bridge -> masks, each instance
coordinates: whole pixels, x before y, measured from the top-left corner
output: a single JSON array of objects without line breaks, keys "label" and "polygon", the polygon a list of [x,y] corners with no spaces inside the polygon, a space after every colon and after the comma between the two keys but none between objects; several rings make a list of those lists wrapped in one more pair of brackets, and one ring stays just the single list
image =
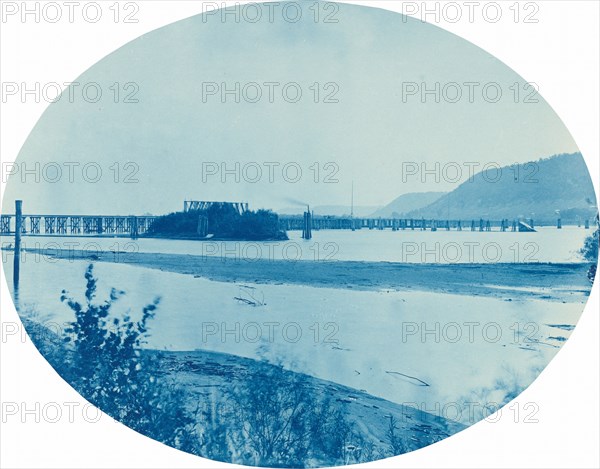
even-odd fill
[{"label": "bridge", "polygon": [[[23,214],[21,229],[23,235],[102,236],[128,236],[135,237],[146,234],[158,216],[140,216],[130,215],[124,216],[102,215],[29,215]],[[376,218],[353,218],[314,216],[311,218],[312,230],[332,230],[389,229],[393,231],[402,230],[454,230],[458,231],[467,230],[483,232],[488,231],[525,231],[524,223],[517,220],[504,220],[494,221],[481,219],[477,220],[455,220]],[[286,231],[303,230],[305,221],[302,216],[281,216],[279,220],[280,228]],[[15,215],[2,215],[0,217],[0,234],[5,235],[14,234],[15,226]],[[533,221],[529,220],[529,224],[533,229]],[[187,210],[204,210],[191,208]]]},{"label": "bridge", "polygon": [[[531,218],[527,222],[517,219],[490,220],[486,219],[457,220],[402,218],[365,218],[311,215],[307,227],[307,219],[301,215],[280,215],[279,220],[280,229],[287,231],[324,230],[345,230],[376,229],[436,231],[441,230],[466,230],[482,232],[497,231],[534,231],[534,223]],[[85,215],[49,214],[29,215],[22,214],[21,219],[21,231],[22,235],[59,236],[126,236],[134,238],[148,233],[158,216],[148,215],[139,216],[133,215]],[[248,212],[248,202],[226,202],[185,200],[184,205],[184,212],[203,211],[213,206],[230,206],[240,214]],[[15,233],[16,225],[16,214],[0,214],[0,235],[10,235]],[[563,223],[559,217],[556,227],[561,228]],[[589,220],[585,218],[585,229],[589,228]],[[204,232],[208,229],[205,219]],[[577,220],[577,225],[581,226],[581,220]]]},{"label": "bridge", "polygon": [[[529,219],[527,223],[516,219],[490,220],[479,219],[475,220],[453,220],[390,218],[365,218],[322,216],[311,216],[311,230],[329,230],[333,229],[346,230],[375,229],[381,230],[389,229],[393,231],[404,230],[428,230],[435,231],[439,229],[460,231],[467,230],[483,232],[496,231],[534,231],[533,221]],[[294,230],[303,230],[305,226],[305,219],[301,216],[280,216],[280,228],[287,231]]]},{"label": "bridge", "polygon": [[[33,215],[25,214],[21,216],[22,221],[21,230],[23,235],[84,236],[121,236],[136,237],[146,234],[158,216],[148,215],[141,216],[129,215],[125,216],[103,215]],[[428,230],[433,231],[444,230],[488,232],[493,231],[529,231],[529,227],[534,228],[533,220],[524,221],[507,219],[501,220],[457,220],[378,218],[354,218],[319,216],[312,216],[311,221],[311,230],[350,230],[373,229],[380,230],[389,229],[393,231],[404,230]],[[279,228],[286,231],[303,230],[305,221],[302,216],[284,216],[279,217]],[[0,216],[0,235],[14,234],[16,215],[1,215]],[[589,228],[589,223],[586,219],[584,227]]]},{"label": "bridge", "polygon": [[[22,214],[21,232],[25,235],[70,235],[74,236],[91,235],[97,236],[102,235],[119,236],[117,235],[136,237],[146,233],[157,217],[153,216],[135,216],[131,215],[125,216],[103,215],[28,215]],[[0,234],[13,234],[17,226],[12,222],[17,216],[1,214],[0,219]]]},{"label": "bridge", "polygon": [[239,213],[240,215],[247,211],[249,206],[247,202],[228,202],[206,201],[200,201],[184,200],[184,212],[195,211],[201,211],[206,210],[213,206],[221,207],[231,207]]}]

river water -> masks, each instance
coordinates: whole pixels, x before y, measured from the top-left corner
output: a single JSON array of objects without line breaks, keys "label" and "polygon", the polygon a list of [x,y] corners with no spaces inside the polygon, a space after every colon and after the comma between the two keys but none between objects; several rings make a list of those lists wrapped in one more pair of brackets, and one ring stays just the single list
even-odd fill
[{"label": "river water", "polygon": [[[256,242],[234,241],[196,241],[192,240],[140,239],[134,241],[126,238],[95,237],[23,237],[23,247],[44,249],[50,256],[55,249],[83,249],[95,253],[114,251],[199,255],[252,260],[257,259],[282,260],[328,260],[451,264],[456,263],[537,262],[570,263],[582,261],[578,251],[583,245],[585,237],[593,231],[582,228],[570,226],[560,230],[550,227],[541,227],[535,233],[451,231],[439,230],[435,232],[428,231],[408,230],[394,232],[390,230],[359,230],[354,232],[346,230],[334,230],[314,231],[312,240],[303,240],[298,230],[289,232],[290,241]],[[4,248],[14,242],[12,237],[2,237],[1,243]]]},{"label": "river water", "polygon": [[[111,317],[120,317],[127,312],[135,319],[140,317],[142,308],[158,295],[161,299],[156,318],[151,322],[148,348],[173,350],[209,350],[282,364],[292,370],[343,384],[398,403],[415,403],[433,412],[460,407],[465,414],[456,419],[469,424],[464,402],[501,403],[530,384],[568,338],[584,307],[583,303],[516,299],[509,301],[505,299],[414,291],[358,291],[291,285],[268,285],[215,282],[193,276],[127,265],[101,262],[95,265],[94,271],[99,280],[97,302],[107,299],[112,286],[126,292],[111,310]],[[21,314],[47,324],[50,329],[62,333],[67,322],[75,320],[73,312],[59,300],[64,288],[80,302],[84,301],[86,261],[58,261],[23,264],[17,300]],[[263,305],[254,307],[235,298],[257,299]],[[6,269],[8,285],[12,287],[10,269]]]},{"label": "river water", "polygon": [[[414,291],[356,291],[295,285],[216,282],[194,276],[107,262],[97,262],[93,270],[99,279],[97,301],[105,300],[112,286],[125,292],[110,313],[117,318],[129,311],[135,319],[156,296],[162,299],[155,319],[151,322],[148,348],[175,350],[209,350],[280,363],[293,370],[354,387],[398,403],[417,403],[430,411],[457,402],[501,402],[530,384],[558,351],[576,323],[585,305],[580,300],[565,298],[565,302],[485,297]],[[488,262],[485,245],[498,247],[501,261],[525,261],[510,256],[529,254],[527,243],[534,243],[536,259],[541,262],[580,262],[577,252],[589,231],[571,226],[562,230],[543,228],[536,233],[464,232],[319,231],[310,241],[302,240],[293,232],[290,241],[278,243],[223,243],[212,242],[213,248],[226,249],[230,258],[256,245],[278,259],[285,258],[285,250],[299,245],[302,259],[309,260],[330,242],[337,248],[330,260],[416,261],[415,256],[403,259],[402,249],[422,243],[430,250],[426,261],[450,262],[442,256],[435,259],[434,244],[481,247],[472,254],[475,262]],[[21,313],[62,332],[66,323],[75,319],[72,311],[59,300],[64,288],[80,301],[84,300],[86,262],[26,254],[21,266],[20,286],[15,296],[12,279],[12,251],[2,251],[5,277]],[[141,252],[223,255],[223,251],[209,253],[210,242],[139,239],[132,246]],[[81,249],[88,243],[95,243],[94,250],[127,249],[128,239],[86,238],[25,238],[26,247],[47,247],[49,243]],[[251,306],[238,298],[251,299],[260,306]],[[469,423],[463,414],[457,420]],[[2,238],[3,246],[13,240]]]}]

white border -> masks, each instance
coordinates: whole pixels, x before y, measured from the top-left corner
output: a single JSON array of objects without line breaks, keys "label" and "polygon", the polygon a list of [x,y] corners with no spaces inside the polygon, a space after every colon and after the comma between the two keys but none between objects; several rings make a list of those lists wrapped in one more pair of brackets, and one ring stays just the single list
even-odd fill
[{"label": "white border", "polygon": [[[539,404],[538,424],[512,423],[511,418],[503,418],[497,424],[480,423],[437,444],[403,456],[360,466],[378,468],[417,467],[476,467],[480,468],[513,467],[600,467],[599,442],[599,364],[598,331],[599,291],[597,283],[573,336],[544,372],[516,401]],[[481,21],[439,25],[478,45],[503,61],[527,80],[541,84],[541,93],[564,121],[584,155],[598,194],[599,156],[599,3],[595,1],[538,1],[540,22],[534,25],[502,21],[492,24]],[[38,23],[20,24],[10,23],[0,24],[0,78],[11,81],[69,81],[113,50],[146,32],[203,11],[201,1],[137,1],[141,6],[138,24],[115,24],[111,22],[60,24]],[[239,467],[205,460],[174,450],[140,435],[104,416],[99,423],[90,424],[79,418],[72,424],[62,420],[57,423],[21,424],[12,419],[0,426],[0,467],[11,468],[125,468],[192,468]],[[11,340],[1,345],[0,384],[2,402],[76,402],[82,405],[86,402],[60,379],[32,345]],[[23,105],[12,103],[1,104],[0,151],[3,161],[12,161],[47,105],[43,102]],[[19,322],[4,280],[0,279],[1,323]],[[354,3],[401,11],[403,2],[359,2]]]}]

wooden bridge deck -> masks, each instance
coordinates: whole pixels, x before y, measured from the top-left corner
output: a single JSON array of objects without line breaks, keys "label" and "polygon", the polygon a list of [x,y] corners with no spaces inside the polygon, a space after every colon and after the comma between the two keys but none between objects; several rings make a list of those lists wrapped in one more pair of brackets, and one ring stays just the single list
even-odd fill
[{"label": "wooden bridge deck", "polygon": [[[22,234],[27,235],[71,235],[75,236],[84,235],[115,235],[119,234],[135,236],[146,233],[156,218],[156,216],[135,216],[131,215],[125,216],[99,215],[22,215]],[[14,215],[0,215],[0,234],[14,234],[13,223]]]},{"label": "wooden bridge deck", "polygon": [[[311,220],[313,230],[321,230],[338,229],[347,230],[376,229],[380,230],[389,229],[394,231],[401,230],[419,230],[423,231],[452,230],[460,231],[467,230],[483,232],[488,231],[519,231],[519,221],[506,219],[497,221],[480,219],[476,220],[448,220],[426,219],[384,218],[354,218],[315,216]],[[285,230],[303,230],[303,217],[290,217],[282,216],[280,220],[280,227]]]},{"label": "wooden bridge deck", "polygon": [[[146,234],[158,216],[112,215],[22,215],[22,235],[55,235],[66,236],[99,235],[114,236],[118,235],[135,237]],[[533,219],[523,223],[516,219],[492,220],[481,219],[465,220],[411,219],[399,218],[359,218],[324,216],[312,216],[311,221],[313,230],[350,230],[373,229],[379,230],[390,229],[394,231],[401,230],[428,230],[432,231],[445,230],[486,232],[493,231],[526,231],[522,226],[533,225]],[[284,216],[279,217],[280,228],[287,231],[303,230],[304,221],[302,216]],[[15,216],[2,214],[0,218],[0,235],[14,234]]]}]

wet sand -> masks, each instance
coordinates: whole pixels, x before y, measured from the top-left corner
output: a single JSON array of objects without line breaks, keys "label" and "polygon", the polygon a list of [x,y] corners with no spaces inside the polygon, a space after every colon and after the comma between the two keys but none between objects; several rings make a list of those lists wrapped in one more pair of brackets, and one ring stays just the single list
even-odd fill
[{"label": "wet sand", "polygon": [[[366,290],[408,290],[431,291],[455,294],[492,296],[509,300],[514,299],[534,298],[553,301],[585,302],[592,288],[586,276],[589,265],[585,263],[559,264],[539,263],[497,264],[408,264],[385,262],[321,261],[254,260],[177,254],[116,252],[93,255],[84,250],[52,250],[51,257],[60,259],[118,263],[202,277],[213,281],[303,285],[315,287]],[[25,250],[33,253],[41,251],[34,249]],[[47,250],[44,255],[49,256]]]}]

